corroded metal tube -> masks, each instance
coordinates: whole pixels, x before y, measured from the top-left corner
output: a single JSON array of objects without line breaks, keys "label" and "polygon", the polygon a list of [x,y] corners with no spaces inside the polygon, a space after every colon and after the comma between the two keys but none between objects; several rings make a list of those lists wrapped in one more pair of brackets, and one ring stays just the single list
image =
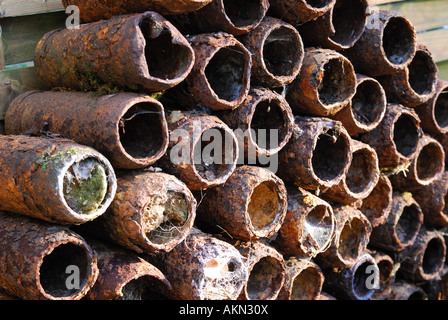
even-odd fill
[{"label": "corroded metal tube", "polygon": [[346,106],[356,93],[356,85],[357,83],[355,71],[350,61],[342,55],[335,51],[327,49],[315,48],[306,48],[305,54],[301,70],[299,74],[289,87],[287,93],[286,98],[294,112],[301,114],[327,117],[333,115]]},{"label": "corroded metal tube", "polygon": [[251,84],[272,88],[283,87],[289,84],[296,78],[300,71],[304,57],[304,48],[301,37],[297,30],[291,25],[280,20],[270,17],[266,17],[260,24],[260,25],[242,38],[242,42],[251,53],[253,58],[252,65]]},{"label": "corroded metal tube", "polygon": [[423,214],[420,207],[411,194],[407,192],[403,193],[399,193],[395,192],[393,196],[392,208],[386,222],[373,229],[370,239],[370,244],[372,247],[390,251],[400,251],[412,244],[415,240],[423,223]]},{"label": "corroded metal tube", "polygon": [[141,14],[113,17],[107,20],[81,25],[79,29],[62,29],[49,32],[41,39],[36,48],[35,59],[36,74],[46,87],[63,87],[78,90],[97,90],[105,87],[111,90],[117,88],[135,91],[155,92],[171,88],[183,81],[191,71],[194,64],[194,51],[184,36],[170,23],[156,12],[146,12]]},{"label": "corroded metal tube", "polygon": [[392,206],[393,187],[388,177],[381,173],[378,182],[372,191],[367,197],[363,199],[359,210],[367,217],[371,224],[373,228],[374,228],[381,224],[385,223],[386,220],[391,210]]},{"label": "corroded metal tube", "polygon": [[361,134],[371,131],[379,125],[383,119],[386,112],[387,101],[386,94],[382,86],[376,79],[363,75],[357,74],[357,81],[356,92],[352,99],[350,100],[348,105],[344,107],[334,115],[330,117],[341,122],[351,136],[355,136]]},{"label": "corroded metal tube", "polygon": [[302,189],[288,189],[288,205],[285,219],[273,243],[280,252],[285,255],[300,255],[313,258],[328,248],[334,235],[335,227],[335,219],[332,207],[328,203],[306,191]]},{"label": "corroded metal tube", "polygon": [[203,197],[197,211],[197,222],[201,225],[203,230],[211,230],[218,232],[224,231],[234,238],[247,241],[271,237],[279,230],[285,218],[287,207],[287,193],[283,181],[269,170],[264,168],[244,165],[236,169],[225,184],[209,189]]},{"label": "corroded metal tube", "polygon": [[377,76],[393,74],[403,69],[410,63],[416,52],[416,33],[415,29],[409,21],[399,13],[394,11],[379,10],[370,15],[367,21],[367,27],[362,35],[352,48],[344,51],[344,53],[352,62],[358,72],[370,76]]},{"label": "corroded metal tube", "polygon": [[429,134],[436,135],[442,135],[448,133],[448,81],[438,80],[434,95],[425,103],[414,108],[421,120],[421,125],[424,131]]},{"label": "corroded metal tube", "polygon": [[270,0],[270,9],[269,14],[275,17],[280,18],[285,21],[295,26],[297,26],[307,22],[315,19],[323,15],[331,9],[335,4],[336,0],[311,1],[309,0]]},{"label": "corroded metal tube", "polygon": [[380,251],[371,251],[370,253],[375,260],[379,270],[379,277],[378,286],[370,299],[373,300],[383,300],[387,298],[391,292],[393,283],[395,282],[396,271],[397,265],[390,255]]},{"label": "corroded metal tube", "polygon": [[387,298],[387,300],[428,300],[428,297],[424,290],[416,284],[413,283],[406,280],[402,280],[395,282],[392,286],[390,295]]},{"label": "corroded metal tube", "polygon": [[290,141],[279,154],[279,169],[277,175],[287,183],[292,184],[296,184],[306,189],[317,190],[317,189],[324,190],[337,184],[342,180],[348,169],[352,159],[351,146],[351,139],[347,132],[339,122],[324,118],[306,118],[296,117],[293,136]]},{"label": "corroded metal tube", "polygon": [[1,212],[0,217],[0,286],[13,295],[26,300],[78,300],[84,297],[92,287],[98,277],[97,258],[93,250],[82,237],[65,227],[31,219],[27,217]]},{"label": "corroded metal tube", "polygon": [[324,276],[319,266],[311,260],[297,256],[291,256],[285,261],[286,267],[286,275],[284,284],[278,296],[278,300],[318,300],[318,298],[321,294],[324,281]]},{"label": "corroded metal tube", "polygon": [[100,95],[78,92],[63,92],[51,91],[45,92],[31,91],[18,96],[11,104],[5,116],[5,128],[6,134],[37,134],[41,132],[49,132],[61,135],[66,138],[75,140],[79,143],[90,146],[105,155],[111,162],[114,168],[131,169],[143,168],[153,164],[163,156],[167,149],[169,140],[167,123],[165,118],[163,105],[158,101],[148,96],[131,93],[120,93],[112,95]]},{"label": "corroded metal tube", "polygon": [[4,192],[0,193],[0,210],[26,215],[43,220],[60,224],[81,224],[95,219],[102,215],[112,202],[116,192],[117,184],[114,170],[108,160],[102,155],[90,147],[83,146],[66,139],[58,138],[19,136],[0,136],[0,151],[2,155],[0,159],[0,182]]}]

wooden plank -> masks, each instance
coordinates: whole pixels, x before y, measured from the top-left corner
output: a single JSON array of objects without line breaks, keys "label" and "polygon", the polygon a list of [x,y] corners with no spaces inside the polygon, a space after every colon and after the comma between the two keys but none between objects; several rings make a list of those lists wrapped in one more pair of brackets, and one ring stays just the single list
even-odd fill
[{"label": "wooden plank", "polygon": [[434,30],[422,33],[419,33],[417,38],[419,43],[426,45],[431,52],[436,62],[448,60],[448,28],[442,29]]},{"label": "wooden plank", "polygon": [[437,64],[439,69],[439,78],[444,80],[447,81],[448,81],[448,60],[444,61]]},{"label": "wooden plank", "polygon": [[0,0],[0,18],[18,16],[35,14],[55,11],[59,11],[64,10],[61,0]]}]

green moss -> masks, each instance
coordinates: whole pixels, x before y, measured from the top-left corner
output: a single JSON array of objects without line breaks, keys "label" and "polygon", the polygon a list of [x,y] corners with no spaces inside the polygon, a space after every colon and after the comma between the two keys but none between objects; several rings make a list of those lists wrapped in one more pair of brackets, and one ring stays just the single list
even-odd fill
[{"label": "green moss", "polygon": [[58,153],[54,155],[51,154],[51,149],[49,148],[41,155],[37,158],[36,162],[41,166],[44,171],[48,169],[51,165],[53,168],[55,164],[59,164],[63,162],[67,157],[69,155],[74,155],[78,153],[78,149],[72,148],[67,151],[63,151]]}]

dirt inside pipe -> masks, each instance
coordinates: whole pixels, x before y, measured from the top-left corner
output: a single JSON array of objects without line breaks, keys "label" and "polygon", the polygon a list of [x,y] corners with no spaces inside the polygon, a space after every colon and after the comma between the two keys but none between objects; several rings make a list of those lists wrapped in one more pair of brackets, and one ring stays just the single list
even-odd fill
[{"label": "dirt inside pipe", "polygon": [[293,281],[290,300],[314,300],[317,294],[320,290],[321,284],[321,277],[318,270],[316,268],[308,267],[300,272],[294,279]]},{"label": "dirt inside pipe", "polygon": [[395,233],[399,240],[403,245],[407,245],[414,239],[420,228],[419,219],[418,219],[420,212],[419,208],[415,204],[408,206],[404,207],[395,227]]},{"label": "dirt inside pipe", "polygon": [[414,52],[413,48],[415,43],[414,33],[408,22],[403,17],[392,17],[386,24],[383,31],[382,44],[385,54],[390,63],[397,65],[406,63],[412,56]]},{"label": "dirt inside pipe", "polygon": [[353,112],[354,118],[357,122],[367,126],[375,123],[379,122],[383,113],[385,109],[385,102],[386,100],[380,84],[369,80],[365,80],[357,86],[357,91],[355,95],[352,99],[351,107]]},{"label": "dirt inside pipe", "polygon": [[359,252],[359,247],[361,243],[361,237],[365,237],[364,228],[364,223],[358,218],[354,217],[346,222],[340,234],[339,241],[338,251],[342,258],[347,259],[357,259]]},{"label": "dirt inside pipe", "polygon": [[366,21],[366,11],[367,5],[362,1],[347,1],[337,0],[333,9],[332,22],[335,32],[331,39],[340,45],[349,47],[360,37],[364,30]]},{"label": "dirt inside pipe", "polygon": [[361,193],[365,191],[371,187],[374,182],[375,175],[377,166],[376,159],[371,152],[366,149],[361,149],[354,152],[351,164],[346,175],[345,181],[347,186],[349,190],[355,194]]},{"label": "dirt inside pipe", "polygon": [[355,272],[353,279],[353,290],[356,295],[357,296],[361,298],[366,297],[372,292],[372,289],[367,288],[366,284],[369,283],[369,278],[372,274],[372,272],[367,272],[369,267],[375,265],[371,262],[366,261],[359,266],[358,267]]},{"label": "dirt inside pipe", "polygon": [[424,51],[417,51],[412,61],[408,67],[409,73],[409,78],[408,80],[411,87],[416,93],[420,95],[432,93],[431,92],[437,80],[437,70],[434,62],[428,53]]},{"label": "dirt inside pipe", "polygon": [[309,211],[306,215],[305,221],[303,229],[303,239],[312,240],[316,241],[311,245],[317,246],[316,249],[320,250],[326,246],[331,239],[333,227],[333,220],[329,212],[329,208],[324,205],[316,205],[313,209]]},{"label": "dirt inside pipe", "polygon": [[418,178],[423,181],[433,179],[436,175],[442,171],[445,165],[444,159],[443,150],[438,144],[434,143],[430,143],[423,147],[417,157],[417,161],[416,168]]},{"label": "dirt inside pipe", "polygon": [[264,15],[264,11],[262,3],[262,0],[247,0],[243,1],[237,0],[223,0],[223,3],[226,15],[235,27],[242,28],[253,25],[257,24],[262,20]]},{"label": "dirt inside pipe", "polygon": [[246,289],[248,296],[250,300],[266,300],[271,299],[279,292],[281,283],[281,276],[282,270],[280,262],[276,259],[272,257],[264,257],[257,262],[253,267],[250,273]]},{"label": "dirt inside pipe", "polygon": [[324,65],[324,71],[322,79],[318,87],[319,100],[325,105],[330,105],[346,101],[352,94],[352,89],[355,85],[356,78],[355,80],[350,73],[344,70],[351,70],[349,62],[341,58],[333,58]]},{"label": "dirt inside pipe", "polygon": [[436,98],[436,100],[434,104],[434,113],[435,119],[437,123],[440,127],[444,129],[448,129],[448,87],[447,85],[440,93]]},{"label": "dirt inside pipe", "polygon": [[405,157],[411,156],[415,151],[417,147],[419,139],[419,130],[415,119],[407,114],[402,114],[399,118],[394,124],[393,139],[396,146],[397,151]]},{"label": "dirt inside pipe", "polygon": [[441,270],[442,267],[445,262],[445,252],[443,244],[441,239],[437,238],[432,238],[428,243],[425,250],[422,263],[422,269],[425,274],[432,274]]},{"label": "dirt inside pipe", "polygon": [[132,280],[125,285],[121,290],[122,296],[113,300],[115,300],[139,301],[144,300],[166,300],[167,298],[160,290],[156,283],[158,281],[153,278],[149,276],[144,276]]},{"label": "dirt inside pipe", "polygon": [[258,185],[253,191],[250,197],[250,200],[247,211],[250,217],[251,223],[254,229],[258,231],[263,230],[267,228],[275,222],[280,213],[281,206],[279,196],[279,191],[275,183],[270,181],[266,181]]}]

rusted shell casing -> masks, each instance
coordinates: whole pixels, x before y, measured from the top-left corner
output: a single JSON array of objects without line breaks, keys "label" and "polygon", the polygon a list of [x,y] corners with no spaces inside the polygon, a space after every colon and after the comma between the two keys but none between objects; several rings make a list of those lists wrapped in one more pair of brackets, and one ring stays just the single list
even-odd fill
[{"label": "rusted shell casing", "polygon": [[287,93],[286,98],[292,109],[295,114],[318,116],[328,117],[333,115],[338,112],[348,104],[355,94],[357,81],[355,71],[350,61],[337,52],[329,49],[313,48],[306,48],[305,54],[301,70],[299,74],[289,87]]},{"label": "rusted shell casing", "polygon": [[182,15],[170,17],[171,21],[185,34],[197,34],[223,31],[237,36],[247,33],[257,27],[266,15],[269,8],[269,0],[249,0],[245,1],[231,0],[212,0],[210,4],[198,10]]},{"label": "rusted shell casing", "polygon": [[355,263],[351,266],[343,269],[337,272],[331,269],[324,270],[325,280],[323,287],[323,289],[341,300],[369,300],[375,292],[374,285],[379,276],[379,268],[374,258],[368,252],[364,252],[357,258]]},{"label": "rusted shell casing", "polygon": [[386,94],[382,86],[376,79],[363,75],[357,73],[357,81],[356,92],[352,99],[350,100],[348,105],[335,114],[331,118],[341,122],[351,136],[356,136],[373,130],[380,124],[383,119],[386,112],[387,101]]},{"label": "rusted shell casing", "polygon": [[420,206],[424,215],[424,224],[429,227],[442,228],[448,226],[448,204],[446,201],[448,193],[448,175],[445,171],[440,178],[429,185],[421,188],[412,192],[413,196]]},{"label": "rusted shell casing", "polygon": [[242,256],[248,270],[248,280],[242,290],[238,299],[241,300],[276,300],[284,283],[286,275],[286,269],[285,262],[282,255],[272,247],[259,241],[249,242],[236,244],[236,247]]},{"label": "rusted shell casing", "polygon": [[335,234],[328,249],[317,256],[316,261],[322,269],[331,268],[343,269],[353,266],[366,249],[369,241],[372,230],[370,223],[364,215],[359,210],[349,206],[334,205],[333,208],[336,222],[335,227]]},{"label": "rusted shell casing", "polygon": [[150,261],[165,274],[170,283],[175,284],[170,297],[177,300],[236,300],[239,296],[244,286],[248,280],[248,269],[239,251],[232,245],[209,234],[204,233],[194,229],[187,238],[186,240],[177,246],[170,253],[163,253],[150,257]]},{"label": "rusted shell casing", "polygon": [[249,241],[273,236],[280,228],[285,218],[287,207],[287,192],[282,180],[269,170],[264,168],[246,165],[238,167],[224,184],[208,190],[202,198],[197,211],[197,222],[203,225],[202,229],[208,229],[219,232],[223,231],[235,239]]},{"label": "rusted shell casing", "polygon": [[62,135],[66,138],[75,140],[79,143],[90,146],[107,157],[115,168],[130,169],[144,168],[153,164],[165,154],[169,143],[168,126],[165,118],[163,105],[158,101],[148,96],[131,93],[122,93],[101,96],[89,93],[48,91],[48,92],[31,91],[18,96],[11,104],[5,117],[5,128],[6,134],[37,134],[41,132],[50,132]]},{"label": "rusted shell casing", "polygon": [[434,135],[442,135],[448,133],[448,114],[446,110],[448,110],[448,82],[443,80],[438,80],[435,91],[434,95],[426,102],[414,108],[421,120],[421,125],[424,131],[429,134]]},{"label": "rusted shell casing", "polygon": [[289,142],[279,154],[279,169],[277,175],[288,184],[295,184],[306,189],[315,190],[319,189],[324,190],[338,184],[343,178],[347,172],[352,160],[352,155],[350,145],[351,139],[347,132],[339,122],[324,118],[306,118],[296,117],[293,135]]},{"label": "rusted shell casing", "polygon": [[314,3],[314,1],[300,0],[270,0],[270,14],[275,17],[280,18],[285,21],[295,26],[298,26],[307,22],[315,19],[323,15],[331,9],[335,4],[337,0],[326,0]]},{"label": "rusted shell casing", "polygon": [[193,111],[172,111],[167,119],[170,133],[170,143],[167,152],[159,163],[169,173],[173,174],[186,184],[192,190],[204,190],[224,183],[235,170],[239,153],[239,149],[238,142],[232,130],[221,120],[217,117],[205,113]]},{"label": "rusted shell casing", "polygon": [[368,10],[368,0],[356,0],[350,1],[340,0],[336,0],[335,4],[325,14],[298,27],[299,32],[302,34],[306,46],[317,46],[337,50],[342,50],[350,48],[359,40],[363,33],[367,22]]},{"label": "rusted shell casing", "polygon": [[361,205],[359,209],[369,220],[373,228],[374,228],[381,224],[385,223],[388,216],[391,210],[392,206],[393,187],[388,177],[381,173],[378,181],[376,185],[372,191],[367,197],[363,199]]},{"label": "rusted shell casing", "polygon": [[324,192],[321,197],[325,200],[347,205],[365,199],[372,191],[378,183],[380,175],[380,171],[376,151],[368,145],[356,140],[352,139],[351,144],[352,161],[346,174],[338,185],[333,186]]},{"label": "rusted shell casing", "polygon": [[155,11],[163,15],[172,15],[195,11],[210,3],[213,0],[143,0],[121,0],[107,1],[107,2],[99,0],[62,0],[64,7],[66,8],[71,5],[76,5],[79,9],[82,22],[91,22],[111,18],[114,16],[150,11]]},{"label": "rusted shell casing", "polygon": [[184,80],[190,72],[194,64],[194,51],[184,36],[169,22],[156,12],[144,12],[146,13],[112,17],[112,19],[81,25],[79,29],[62,29],[49,32],[41,39],[36,48],[35,57],[35,66],[37,75],[44,85],[50,88],[57,87],[63,87],[75,90],[97,90],[105,87],[112,90],[116,88],[144,92],[155,92],[172,88]]},{"label": "rusted shell casing", "polygon": [[21,136],[0,136],[0,143],[0,183],[4,191],[0,194],[0,210],[29,216],[50,222],[67,225],[73,225],[82,224],[93,220],[101,216],[112,202],[116,192],[117,184],[114,170],[108,160],[102,155],[93,149],[62,138],[35,137]]},{"label": "rusted shell casing", "polygon": [[25,300],[81,300],[92,287],[98,277],[97,258],[95,253],[82,237],[65,227],[44,222],[18,215],[1,212],[0,217],[0,286],[11,294]]},{"label": "rusted shell casing", "polygon": [[404,193],[394,192],[393,197],[392,207],[386,222],[373,229],[370,240],[370,245],[375,248],[390,251],[401,251],[412,244],[415,240],[423,223],[423,214],[420,207],[410,193],[406,192]]},{"label": "rusted shell casing", "polygon": [[399,168],[397,166],[413,160],[417,153],[417,148],[421,133],[420,120],[415,111],[398,104],[388,104],[384,118],[377,128],[361,136],[360,140],[374,148],[378,156],[380,168],[386,172],[395,171]]},{"label": "rusted shell casing", "polygon": [[404,69],[411,61],[415,55],[417,44],[416,35],[416,31],[411,22],[404,17],[399,13],[395,11],[380,10],[371,12],[369,17],[363,34],[353,47],[343,52],[348,57],[355,67],[358,72],[366,75],[373,76],[392,75]]},{"label": "rusted shell casing", "polygon": [[428,300],[428,297],[424,290],[416,284],[408,281],[409,280],[402,280],[395,282],[392,286],[390,295],[387,298],[387,300]]},{"label": "rusted shell casing", "polygon": [[191,192],[186,185],[173,176],[165,173],[123,171],[117,173],[118,186],[116,197],[105,214],[97,220],[83,226],[81,230],[93,236],[97,236],[138,253],[157,253],[170,251],[185,239],[191,230],[196,216],[196,201]]},{"label": "rusted shell casing", "polygon": [[288,205],[285,220],[280,229],[273,243],[280,252],[285,255],[300,255],[312,258],[324,251],[330,246],[335,230],[335,219],[332,207],[328,203],[308,192],[302,189],[288,189]]},{"label": "rusted shell casing", "polygon": [[242,42],[252,55],[252,69],[251,80],[252,84],[270,88],[283,87],[290,84],[297,76],[300,71],[304,57],[304,48],[301,36],[297,30],[291,25],[279,19],[267,17],[256,28],[242,38]]},{"label": "rusted shell casing", "polygon": [[445,170],[445,153],[441,144],[436,140],[428,135],[424,134],[419,140],[417,147],[417,151],[416,155],[405,172],[403,171],[389,176],[392,184],[395,190],[410,191],[416,190],[429,185],[441,178]]},{"label": "rusted shell casing", "polygon": [[309,259],[298,256],[291,256],[285,261],[286,267],[286,275],[284,284],[278,296],[278,300],[318,300],[318,299],[322,292],[322,288],[324,281],[324,276],[319,266]]},{"label": "rusted shell casing", "polygon": [[191,72],[185,81],[185,89],[188,94],[183,93],[178,99],[181,99],[180,103],[191,107],[199,103],[204,107],[214,110],[232,110],[237,108],[246,98],[250,88],[252,57],[250,53],[243,45],[243,44],[230,34],[219,32],[221,33],[201,34],[193,36],[189,39],[195,53],[195,63]]},{"label": "rusted shell casing", "polygon": [[92,300],[153,300],[165,298],[167,294],[173,287],[159,269],[137,255],[118,247],[94,240],[89,239],[89,243],[98,256],[98,264],[99,274],[97,280],[85,298]]},{"label": "rusted shell casing", "polygon": [[395,282],[396,270],[397,265],[390,255],[380,251],[373,251],[369,253],[371,254],[375,260],[379,270],[379,279],[378,286],[375,291],[370,300],[384,300],[388,297],[391,292],[393,283]]},{"label": "rusted shell casing", "polygon": [[413,108],[426,102],[435,94],[438,77],[438,68],[435,61],[432,56],[431,52],[423,45],[419,45],[413,58],[410,63],[405,68],[398,70],[393,74],[377,78],[380,82],[385,90],[389,102],[400,103],[406,107]]},{"label": "rusted shell casing", "polygon": [[275,92],[265,88],[252,88],[247,97],[240,107],[231,111],[224,111],[219,116],[234,132],[238,140],[239,147],[239,151],[244,153],[244,157],[248,160],[253,158],[251,157],[272,156],[278,154],[290,140],[293,133],[294,117],[291,109],[288,103],[283,96]]}]

